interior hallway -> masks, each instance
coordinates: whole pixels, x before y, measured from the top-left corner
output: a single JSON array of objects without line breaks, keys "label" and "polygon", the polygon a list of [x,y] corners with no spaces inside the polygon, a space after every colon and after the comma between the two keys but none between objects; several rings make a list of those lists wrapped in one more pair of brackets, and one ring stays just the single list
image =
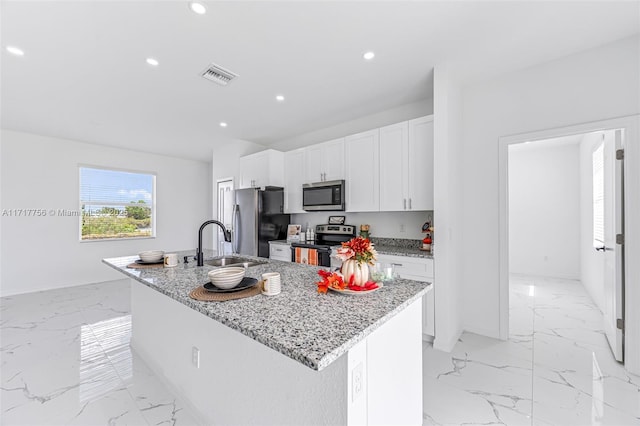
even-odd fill
[{"label": "interior hallway", "polygon": [[510,284],[510,338],[506,342],[467,333],[462,335],[452,354],[440,352],[425,344],[424,359],[424,401],[425,425],[493,424],[524,425],[640,425],[640,377],[629,374],[613,358],[601,326],[601,314],[579,281],[525,277],[512,277]]}]

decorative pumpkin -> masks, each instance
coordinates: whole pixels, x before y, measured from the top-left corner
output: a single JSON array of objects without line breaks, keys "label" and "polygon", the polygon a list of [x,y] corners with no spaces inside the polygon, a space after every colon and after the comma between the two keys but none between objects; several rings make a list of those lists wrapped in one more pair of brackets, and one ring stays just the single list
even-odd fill
[{"label": "decorative pumpkin", "polygon": [[349,283],[353,274],[354,277],[353,284],[359,286],[364,286],[367,282],[369,278],[369,268],[366,263],[362,263],[356,260],[350,259],[343,262],[341,269],[342,274],[344,278],[345,282]]}]

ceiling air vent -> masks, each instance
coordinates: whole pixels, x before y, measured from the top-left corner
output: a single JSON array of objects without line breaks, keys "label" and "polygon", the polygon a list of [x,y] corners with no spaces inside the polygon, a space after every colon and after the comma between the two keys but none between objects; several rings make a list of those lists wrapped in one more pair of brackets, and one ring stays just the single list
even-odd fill
[{"label": "ceiling air vent", "polygon": [[214,64],[210,64],[201,74],[202,77],[206,79],[214,82],[221,85],[226,85],[238,76],[238,75],[218,65]]}]

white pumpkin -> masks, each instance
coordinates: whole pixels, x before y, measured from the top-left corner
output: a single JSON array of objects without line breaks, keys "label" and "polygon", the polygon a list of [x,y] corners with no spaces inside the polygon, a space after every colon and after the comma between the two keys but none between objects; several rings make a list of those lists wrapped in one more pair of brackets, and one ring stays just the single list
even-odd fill
[{"label": "white pumpkin", "polygon": [[354,276],[353,285],[364,286],[369,278],[369,266],[365,263],[361,263],[355,260],[350,259],[343,262],[341,269],[342,274],[344,278],[345,282],[349,283],[352,275]]}]

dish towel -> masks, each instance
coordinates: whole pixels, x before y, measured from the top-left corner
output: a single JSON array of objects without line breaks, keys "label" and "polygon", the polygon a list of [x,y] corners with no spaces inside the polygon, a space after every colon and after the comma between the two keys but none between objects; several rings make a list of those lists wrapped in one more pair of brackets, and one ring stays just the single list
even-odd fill
[{"label": "dish towel", "polygon": [[295,262],[298,263],[313,265],[318,265],[318,257],[317,250],[313,249],[300,247],[295,247]]}]

